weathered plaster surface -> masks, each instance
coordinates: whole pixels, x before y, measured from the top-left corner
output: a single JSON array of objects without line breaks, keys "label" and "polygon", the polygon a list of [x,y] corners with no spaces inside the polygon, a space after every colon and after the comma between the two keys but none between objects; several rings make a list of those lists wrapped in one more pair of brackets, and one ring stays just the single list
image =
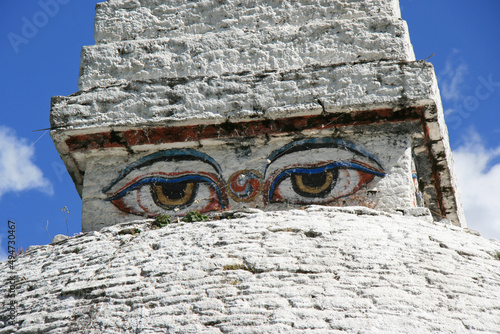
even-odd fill
[{"label": "weathered plaster surface", "polygon": [[301,68],[308,65],[328,65],[361,61],[398,60],[412,61],[414,58],[407,34],[406,24],[401,20],[380,17],[376,19],[368,19],[321,21],[293,27],[281,25],[267,29],[251,30],[234,29],[191,35],[186,33],[178,37],[149,40],[130,41],[101,45],[83,47],[80,80],[80,89],[85,90],[98,86],[108,86],[133,80],[157,79],[166,76],[173,78],[191,76],[215,76],[227,73],[237,73],[246,71],[279,70],[284,71]]},{"label": "weathered plaster surface", "polygon": [[180,0],[171,2],[145,1],[108,1],[97,6],[95,31],[96,46],[83,47],[79,89],[84,90],[99,86],[107,86],[134,80],[142,80],[166,77],[211,76],[248,71],[279,70],[284,71],[301,68],[308,65],[327,65],[365,61],[395,60],[412,61],[414,56],[406,24],[400,17],[398,1],[296,1],[292,2],[274,1],[207,1],[197,2]]},{"label": "weathered plaster surface", "polygon": [[319,1],[315,0],[283,1],[256,0],[252,1],[223,1],[211,0],[200,2],[181,0],[168,1],[146,0],[132,1],[114,0],[97,4],[96,10],[95,37],[97,44],[124,40],[153,39],[167,37],[175,37],[186,34],[203,34],[209,32],[222,32],[234,29],[244,29],[259,30],[263,28],[281,27],[285,26],[292,27],[304,25],[308,23],[363,18],[378,18],[383,17],[400,18],[399,1],[395,0],[348,1],[342,0]]},{"label": "weathered plaster surface", "polygon": [[228,74],[221,76],[174,78],[166,78],[155,80],[133,81],[110,87],[103,87],[76,93],[67,97],[54,97],[51,112],[51,124],[52,128],[65,127],[56,133],[76,129],[113,126],[135,126],[159,124],[177,124],[221,123],[227,120],[234,122],[251,119],[271,119],[316,114],[327,112],[351,111],[390,107],[397,108],[433,104],[439,99],[432,65],[423,61],[398,63],[381,61],[330,66],[308,66],[301,69],[288,71],[263,71]]},{"label": "weathered plaster surface", "polygon": [[[0,333],[152,333],[156,332],[185,333],[426,333],[500,333],[500,259],[500,242],[469,234],[466,229],[435,223],[422,209],[406,211],[407,216],[385,213],[364,208],[327,208],[315,206],[307,209],[282,212],[235,214],[233,218],[200,223],[172,224],[154,231],[146,221],[115,226],[69,239],[58,244],[31,247],[15,261],[19,327],[5,326],[3,322],[8,308],[0,307]],[[0,263],[0,293],[5,296],[9,272],[6,263]]]}]

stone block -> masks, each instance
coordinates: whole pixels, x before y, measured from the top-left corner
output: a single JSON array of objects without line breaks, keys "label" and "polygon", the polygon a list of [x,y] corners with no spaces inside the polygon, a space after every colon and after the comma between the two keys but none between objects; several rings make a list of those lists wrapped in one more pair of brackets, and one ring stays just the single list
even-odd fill
[{"label": "stone block", "polygon": [[317,1],[303,0],[290,2],[274,1],[232,1],[222,2],[214,0],[206,1],[196,1],[178,0],[166,2],[154,0],[142,0],[138,1],[107,1],[96,5],[95,34],[96,43],[106,43],[114,41],[144,39],[154,39],[166,37],[173,37],[185,34],[203,34],[209,32],[222,32],[233,29],[258,30],[264,28],[283,26],[299,26],[312,22],[370,17],[385,17],[400,18],[399,2],[395,0],[357,1],[336,0],[332,1]]},{"label": "stone block", "polygon": [[94,87],[107,87],[128,82],[132,80],[148,80],[166,77],[183,80],[187,77],[211,77],[229,74],[270,70],[288,71],[312,65],[327,65],[385,60],[404,61],[414,61],[413,51],[409,42],[406,25],[402,20],[381,17],[350,20],[339,20],[321,21],[293,27],[280,25],[272,28],[246,31],[235,29],[222,32],[199,34],[187,34],[169,38],[118,42],[84,47],[82,51],[81,70],[79,84],[81,90],[88,90]]}]

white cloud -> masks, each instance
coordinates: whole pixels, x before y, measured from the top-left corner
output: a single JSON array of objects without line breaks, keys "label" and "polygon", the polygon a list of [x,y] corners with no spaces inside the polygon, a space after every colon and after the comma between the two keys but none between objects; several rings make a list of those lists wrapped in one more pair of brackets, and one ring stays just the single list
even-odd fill
[{"label": "white cloud", "polygon": [[[462,92],[463,88],[463,84],[465,81],[465,76],[468,70],[468,66],[460,56],[458,50],[453,50],[452,54],[448,58],[444,70],[440,72],[438,78],[441,96],[448,102],[458,103],[463,97]],[[454,111],[451,107],[444,111],[447,116]]]},{"label": "white cloud", "polygon": [[0,262],[2,262],[8,259],[8,256],[5,250],[6,246],[4,246],[2,242],[3,240],[4,235],[0,235]]},{"label": "white cloud", "polygon": [[8,192],[18,192],[31,189],[36,189],[49,194],[53,194],[53,189],[50,181],[45,178],[41,170],[34,164],[32,160],[34,156],[34,148],[28,144],[25,139],[16,137],[14,131],[6,127],[0,126],[0,197]]},{"label": "white cloud", "polygon": [[500,146],[495,149],[489,149],[485,147],[479,135],[471,129],[468,134],[466,143],[453,152],[455,167],[459,183],[461,196],[467,221],[468,227],[480,231],[485,238],[494,238],[500,240],[500,213],[499,209],[500,199],[500,163],[492,165],[492,160],[500,156]]}]

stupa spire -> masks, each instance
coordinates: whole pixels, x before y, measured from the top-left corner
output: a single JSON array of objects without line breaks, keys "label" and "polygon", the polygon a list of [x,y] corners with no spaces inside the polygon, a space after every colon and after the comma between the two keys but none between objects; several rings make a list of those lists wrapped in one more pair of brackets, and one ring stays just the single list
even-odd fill
[{"label": "stupa spire", "polygon": [[52,136],[83,200],[83,230],[92,230],[142,216],[183,215],[194,210],[207,213],[249,207],[273,210],[315,204],[338,206],[362,205],[391,212],[422,206],[430,208],[437,219],[446,217],[456,225],[466,226],[458,196],[446,127],[433,67],[428,62],[415,60],[406,24],[400,17],[398,1],[193,1],[111,0],[97,5],[95,31],[96,45],[83,47],[82,54],[79,92],[66,97],[54,97],[51,112]]}]

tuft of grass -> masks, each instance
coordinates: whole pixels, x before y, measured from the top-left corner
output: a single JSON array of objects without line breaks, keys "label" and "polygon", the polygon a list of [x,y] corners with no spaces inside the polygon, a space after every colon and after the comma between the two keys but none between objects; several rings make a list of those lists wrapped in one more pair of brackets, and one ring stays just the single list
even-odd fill
[{"label": "tuft of grass", "polygon": [[14,258],[18,256],[23,253],[24,253],[24,251],[23,247],[18,247],[14,253],[13,256],[14,254]]},{"label": "tuft of grass", "polygon": [[139,234],[142,232],[139,229],[135,228],[127,228],[118,232],[118,235],[123,235],[130,234],[134,236],[137,234]]},{"label": "tuft of grass", "polygon": [[162,228],[170,224],[171,224],[171,217],[168,215],[164,215],[160,214],[162,215],[158,215],[152,224],[157,227]]},{"label": "tuft of grass", "polygon": [[181,220],[185,222],[193,222],[206,221],[210,219],[206,216],[207,215],[202,214],[198,211],[194,210],[196,211],[191,211],[184,216]]},{"label": "tuft of grass", "polygon": [[[67,229],[67,235],[69,238],[69,225],[68,223],[70,210],[66,207],[68,206],[65,206],[59,211],[64,212],[65,218]],[[48,224],[48,221],[47,222]]]},{"label": "tuft of grass", "polygon": [[248,271],[254,274],[256,273],[256,269],[247,265],[241,264],[232,264],[230,265],[224,265],[223,268],[225,270],[243,270]]},{"label": "tuft of grass", "polygon": [[300,229],[296,229],[288,227],[289,228],[283,228],[272,231],[275,232],[291,232],[296,233],[301,231]]},{"label": "tuft of grass", "polygon": [[233,264],[229,265],[224,265],[223,268],[225,270],[236,270],[245,269],[245,266],[241,264]]},{"label": "tuft of grass", "polygon": [[500,261],[500,252],[498,251],[496,251],[494,255],[494,257],[495,259]]},{"label": "tuft of grass", "polygon": [[304,233],[307,237],[314,238],[321,236],[322,234],[321,232],[317,232],[312,230],[310,230]]}]

